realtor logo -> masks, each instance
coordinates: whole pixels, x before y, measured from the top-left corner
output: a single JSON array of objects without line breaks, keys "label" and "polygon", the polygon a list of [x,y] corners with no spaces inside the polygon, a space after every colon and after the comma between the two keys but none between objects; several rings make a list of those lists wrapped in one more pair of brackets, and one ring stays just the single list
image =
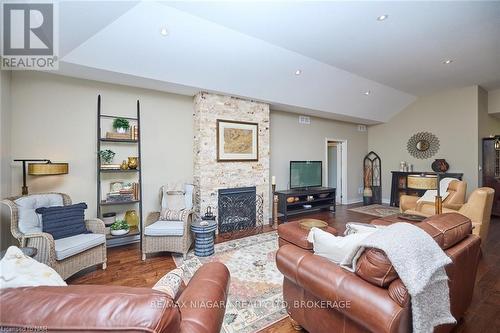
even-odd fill
[{"label": "realtor logo", "polygon": [[57,56],[56,26],[55,3],[3,3],[2,8],[2,26],[3,30],[2,37],[2,43],[1,68],[12,70],[30,70],[34,69],[43,70],[53,70],[58,69]]}]

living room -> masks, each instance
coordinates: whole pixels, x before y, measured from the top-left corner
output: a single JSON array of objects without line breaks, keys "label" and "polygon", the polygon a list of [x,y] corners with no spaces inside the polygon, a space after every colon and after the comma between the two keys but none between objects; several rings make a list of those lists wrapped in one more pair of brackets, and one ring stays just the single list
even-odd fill
[{"label": "living room", "polygon": [[[2,50],[1,89],[1,251],[0,301],[2,330],[80,331],[101,330],[167,332],[327,332],[335,330],[354,332],[424,331],[493,332],[498,312],[500,213],[500,75],[498,33],[500,29],[500,3],[496,2],[134,2],[68,1],[40,5],[3,2]],[[403,269],[422,262],[402,259],[401,252],[429,260],[420,273],[433,270],[427,279]],[[33,17],[25,35],[15,35],[15,16],[24,11]],[[29,45],[51,44],[50,53],[39,53]],[[24,48],[9,46],[20,36],[29,36]],[[65,316],[53,316],[45,309],[64,306]],[[389,239],[392,232],[399,241],[376,245],[377,237]],[[422,312],[422,304],[441,312],[442,316]],[[336,153],[332,163],[328,147],[333,141]],[[424,288],[419,294],[412,283]],[[28,65],[29,55],[37,64]]]}]

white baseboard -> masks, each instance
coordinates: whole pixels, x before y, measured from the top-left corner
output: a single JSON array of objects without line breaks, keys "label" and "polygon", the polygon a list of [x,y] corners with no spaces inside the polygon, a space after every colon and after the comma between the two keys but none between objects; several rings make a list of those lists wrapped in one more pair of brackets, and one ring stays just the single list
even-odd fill
[{"label": "white baseboard", "polygon": [[346,200],[341,204],[346,205],[358,203],[362,203],[363,202],[363,198],[362,197],[360,198],[355,198]]},{"label": "white baseboard", "polygon": [[[361,203],[363,202],[363,198],[355,198],[353,199],[349,199],[342,203],[344,205],[354,204],[357,203]],[[390,199],[384,199],[383,197],[382,202],[384,204],[390,204]]]}]

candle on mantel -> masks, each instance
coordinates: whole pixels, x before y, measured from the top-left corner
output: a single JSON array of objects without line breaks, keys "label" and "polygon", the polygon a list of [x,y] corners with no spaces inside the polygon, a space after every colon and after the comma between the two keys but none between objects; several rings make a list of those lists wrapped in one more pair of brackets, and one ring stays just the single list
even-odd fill
[{"label": "candle on mantel", "polygon": [[276,185],[276,180],[275,176],[272,176],[271,181],[271,185]]}]

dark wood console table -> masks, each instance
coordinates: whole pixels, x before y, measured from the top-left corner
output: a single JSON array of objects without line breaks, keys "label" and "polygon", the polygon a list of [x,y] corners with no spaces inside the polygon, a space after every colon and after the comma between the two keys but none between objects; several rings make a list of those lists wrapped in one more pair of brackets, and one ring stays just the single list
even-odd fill
[{"label": "dark wood console table", "polygon": [[410,175],[418,175],[422,174],[429,175],[438,175],[438,182],[442,179],[447,177],[456,178],[462,181],[463,173],[446,173],[426,172],[411,172],[391,171],[392,175],[391,193],[390,204],[392,206],[399,207],[400,195],[411,195],[422,196],[426,190],[413,189],[407,188],[407,177]]},{"label": "dark wood console table", "polygon": [[[336,188],[320,187],[314,187],[316,188],[304,189],[296,189],[277,191],[275,193],[278,197],[279,200],[278,205],[278,212],[282,214],[284,221],[287,221],[289,215],[297,214],[315,210],[325,209],[336,210]],[[294,198],[294,202],[288,202],[288,198]],[[309,205],[312,207],[308,208],[304,207],[304,205]]]}]

